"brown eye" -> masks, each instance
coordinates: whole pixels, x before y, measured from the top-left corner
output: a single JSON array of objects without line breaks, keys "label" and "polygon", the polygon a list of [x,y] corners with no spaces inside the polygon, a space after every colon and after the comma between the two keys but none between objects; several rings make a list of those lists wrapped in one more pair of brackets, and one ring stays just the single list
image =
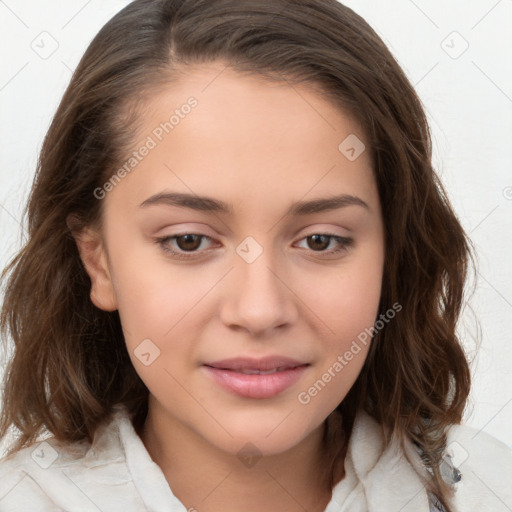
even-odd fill
[{"label": "brown eye", "polygon": [[345,237],[328,233],[317,233],[307,236],[299,241],[306,244],[301,247],[319,254],[317,256],[326,257],[341,255],[346,252],[353,243],[353,238]]},{"label": "brown eye", "polygon": [[204,240],[206,243],[206,247],[211,244],[212,240],[211,238],[205,235],[192,233],[184,233],[186,234],[163,237],[155,239],[155,241],[161,248],[165,252],[176,258],[181,259],[203,256],[207,249],[202,245]]},{"label": "brown eye", "polygon": [[198,249],[201,244],[202,236],[195,234],[187,234],[183,235],[177,236],[175,238],[178,248],[185,251],[193,251]]},{"label": "brown eye", "polygon": [[318,250],[321,251],[326,249],[329,245],[330,241],[332,237],[328,235],[320,234],[315,234],[307,237],[307,241],[310,248],[314,250]]}]

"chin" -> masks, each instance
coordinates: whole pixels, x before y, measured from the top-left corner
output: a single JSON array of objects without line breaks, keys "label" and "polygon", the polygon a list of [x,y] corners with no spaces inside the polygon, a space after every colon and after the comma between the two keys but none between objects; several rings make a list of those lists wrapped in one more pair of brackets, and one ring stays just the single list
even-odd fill
[{"label": "chin", "polygon": [[301,443],[311,434],[315,427],[308,429],[305,421],[297,417],[293,418],[294,414],[290,414],[288,419],[283,420],[287,415],[282,413],[279,421],[265,417],[256,422],[254,413],[250,419],[233,422],[226,427],[232,437],[225,435],[210,437],[211,431],[202,435],[207,442],[230,454],[240,456],[247,452],[254,451],[256,456],[272,456],[288,451]]}]

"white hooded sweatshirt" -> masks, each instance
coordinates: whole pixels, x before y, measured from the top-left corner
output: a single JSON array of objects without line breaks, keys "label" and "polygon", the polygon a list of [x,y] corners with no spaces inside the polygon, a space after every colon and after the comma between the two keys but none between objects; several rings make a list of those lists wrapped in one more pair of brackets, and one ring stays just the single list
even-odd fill
[{"label": "white hooded sweatshirt", "polygon": [[[125,408],[119,404],[111,421],[99,427],[92,444],[84,441],[70,445],[62,445],[51,437],[0,460],[0,512],[196,512],[201,512],[200,507],[187,509],[174,495],[159,466],[153,462],[142,441],[135,431]],[[428,496],[419,474],[425,474],[419,455],[412,443],[407,449],[414,462],[411,466],[395,441],[385,450],[381,426],[365,412],[360,411],[356,417],[345,463],[346,476],[333,488],[332,498],[324,512],[426,512],[439,510],[435,504],[435,498]],[[454,476],[456,512],[512,512],[512,450],[503,443],[485,433],[466,426],[453,426],[448,433],[447,458],[448,478]]]}]

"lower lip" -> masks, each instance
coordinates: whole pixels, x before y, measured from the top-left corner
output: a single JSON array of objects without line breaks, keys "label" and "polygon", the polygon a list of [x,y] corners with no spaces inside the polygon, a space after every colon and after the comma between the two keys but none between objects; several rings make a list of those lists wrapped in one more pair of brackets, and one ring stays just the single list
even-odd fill
[{"label": "lower lip", "polygon": [[281,393],[298,381],[308,366],[305,365],[269,374],[247,374],[241,373],[231,370],[221,369],[208,366],[203,366],[208,373],[216,382],[229,391],[239,396],[247,398],[271,398]]}]

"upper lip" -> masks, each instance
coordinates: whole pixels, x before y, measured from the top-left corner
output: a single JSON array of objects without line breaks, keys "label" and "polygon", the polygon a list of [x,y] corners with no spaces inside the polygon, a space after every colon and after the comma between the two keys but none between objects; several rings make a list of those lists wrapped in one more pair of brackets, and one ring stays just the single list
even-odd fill
[{"label": "upper lip", "polygon": [[258,358],[234,358],[205,363],[205,365],[210,367],[235,371],[246,370],[255,370],[264,371],[276,369],[284,370],[306,365],[309,364],[283,356],[268,356],[270,357]]}]

